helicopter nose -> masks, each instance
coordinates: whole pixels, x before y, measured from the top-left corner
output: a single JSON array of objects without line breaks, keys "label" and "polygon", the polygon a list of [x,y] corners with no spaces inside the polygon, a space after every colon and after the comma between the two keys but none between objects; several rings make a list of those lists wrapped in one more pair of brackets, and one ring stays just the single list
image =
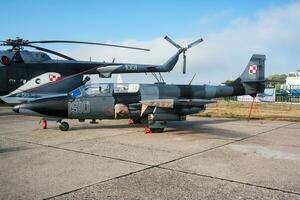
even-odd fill
[{"label": "helicopter nose", "polygon": [[19,113],[20,105],[15,105],[17,106],[14,106],[12,110],[17,113]]}]

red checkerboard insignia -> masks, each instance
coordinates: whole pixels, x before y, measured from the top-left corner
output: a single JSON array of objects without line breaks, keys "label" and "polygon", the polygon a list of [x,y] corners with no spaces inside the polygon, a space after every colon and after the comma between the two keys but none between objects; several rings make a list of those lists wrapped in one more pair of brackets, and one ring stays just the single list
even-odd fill
[{"label": "red checkerboard insignia", "polygon": [[256,74],[257,70],[257,65],[253,64],[251,64],[250,66],[249,64],[248,73],[252,75],[255,74]]},{"label": "red checkerboard insignia", "polygon": [[50,74],[49,77],[49,81],[51,82],[58,81],[61,77],[58,75]]}]

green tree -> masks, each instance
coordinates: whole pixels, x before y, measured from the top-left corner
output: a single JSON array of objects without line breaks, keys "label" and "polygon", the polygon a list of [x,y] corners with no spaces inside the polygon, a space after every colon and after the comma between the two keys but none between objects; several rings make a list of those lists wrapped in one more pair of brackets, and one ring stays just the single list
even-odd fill
[{"label": "green tree", "polygon": [[227,80],[222,84],[228,85],[226,86],[231,86],[233,84],[234,80]]},{"label": "green tree", "polygon": [[277,92],[280,90],[280,86],[286,82],[286,77],[288,77],[284,74],[275,74],[268,76],[266,80],[266,87],[275,87]]}]

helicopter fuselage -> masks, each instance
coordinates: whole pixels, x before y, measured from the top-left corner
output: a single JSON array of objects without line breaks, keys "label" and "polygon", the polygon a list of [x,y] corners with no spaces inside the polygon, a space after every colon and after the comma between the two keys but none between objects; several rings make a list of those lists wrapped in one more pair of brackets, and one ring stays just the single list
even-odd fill
[{"label": "helicopter fuselage", "polygon": [[99,71],[91,69],[98,67],[99,63],[96,62],[82,61],[56,60],[52,59],[46,54],[42,52],[18,51],[7,51],[0,51],[0,60],[1,58],[0,67],[0,96],[8,94],[18,88],[24,84],[28,81],[42,74],[49,72],[54,72],[59,73],[62,77],[84,72],[87,70],[89,74],[95,74]]}]

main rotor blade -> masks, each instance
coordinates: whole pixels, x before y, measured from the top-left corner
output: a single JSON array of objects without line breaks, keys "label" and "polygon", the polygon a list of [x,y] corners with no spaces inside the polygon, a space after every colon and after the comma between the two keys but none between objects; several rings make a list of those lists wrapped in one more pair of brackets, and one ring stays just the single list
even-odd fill
[{"label": "main rotor blade", "polygon": [[187,47],[190,48],[204,41],[203,40],[202,38],[199,39],[189,44]]},{"label": "main rotor blade", "polygon": [[60,57],[64,58],[68,60],[76,60],[72,58],[58,52],[44,48],[32,45],[27,44],[25,45],[21,45],[24,46],[31,47],[36,49],[39,50],[49,53],[53,54]]},{"label": "main rotor blade", "polygon": [[0,41],[0,45],[3,46],[12,46],[6,42],[8,41]]},{"label": "main rotor blade", "polygon": [[179,48],[177,49],[183,48],[175,42],[167,36],[165,36],[164,39],[166,39],[168,41],[177,48]]},{"label": "main rotor blade", "polygon": [[60,40],[46,40],[42,41],[32,41],[27,43],[27,44],[42,43],[65,43],[82,44],[97,45],[104,46],[117,47],[122,48],[133,49],[137,50],[150,51],[150,49],[141,48],[128,46],[118,45],[102,43],[88,42],[76,41]]}]

